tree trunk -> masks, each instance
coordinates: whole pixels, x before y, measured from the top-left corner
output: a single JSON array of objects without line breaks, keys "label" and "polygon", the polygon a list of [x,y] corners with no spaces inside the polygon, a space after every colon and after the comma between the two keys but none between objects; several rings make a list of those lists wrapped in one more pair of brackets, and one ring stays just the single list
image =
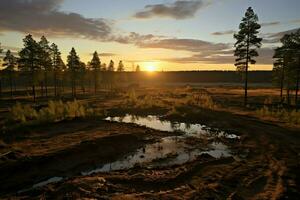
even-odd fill
[{"label": "tree trunk", "polygon": [[299,85],[300,73],[300,69],[299,65],[297,69],[296,84],[295,99],[295,103],[296,109],[299,107],[297,106],[298,104],[298,97]]},{"label": "tree trunk", "polygon": [[35,85],[33,83],[32,87],[33,99],[35,103],[36,101],[36,96]]},{"label": "tree trunk", "polygon": [[57,75],[55,71],[54,73],[54,95],[56,98],[57,94]]},{"label": "tree trunk", "polygon": [[48,78],[46,69],[44,74],[45,82],[45,94],[47,98],[48,96],[48,81],[47,77]]},{"label": "tree trunk", "polygon": [[10,82],[10,86],[11,100],[13,96],[13,84],[12,73],[11,71],[9,75]]},{"label": "tree trunk", "polygon": [[0,78],[0,96],[2,96],[2,80]]},{"label": "tree trunk", "polygon": [[95,83],[94,88],[94,92],[96,95],[97,91],[97,86],[98,82],[97,77],[97,70],[95,70],[94,74],[95,72],[94,76],[95,74],[94,79]]},{"label": "tree trunk", "polygon": [[43,82],[40,83],[41,96],[44,97],[44,91]]},{"label": "tree trunk", "polygon": [[283,94],[284,80],[284,69],[283,67],[282,71],[280,85],[280,93],[281,105],[283,102]]},{"label": "tree trunk", "polygon": [[290,105],[290,89],[288,84],[287,93],[287,104],[289,108]]}]

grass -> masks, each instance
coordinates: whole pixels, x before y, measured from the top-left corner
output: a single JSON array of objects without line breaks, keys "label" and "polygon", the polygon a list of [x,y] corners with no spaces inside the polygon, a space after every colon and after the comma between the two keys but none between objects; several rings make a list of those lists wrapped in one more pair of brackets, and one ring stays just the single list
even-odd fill
[{"label": "grass", "polygon": [[123,105],[128,107],[144,109],[162,107],[167,107],[172,109],[172,106],[193,106],[200,107],[208,109],[217,109],[218,105],[214,102],[211,96],[205,93],[194,92],[191,88],[187,87],[182,89],[170,90],[164,93],[160,92],[144,94],[140,94],[139,97],[134,90],[129,91],[124,97]]},{"label": "grass", "polygon": [[19,122],[23,124],[29,122],[56,122],[64,120],[82,117],[86,117],[95,116],[97,113],[91,108],[85,104],[81,103],[76,100],[68,102],[65,103],[61,101],[49,101],[47,107],[41,108],[39,110],[29,105],[23,105],[20,103],[16,103],[10,110],[11,121]]},{"label": "grass", "polygon": [[268,118],[275,119],[281,121],[286,122],[293,125],[299,125],[300,123],[300,111],[294,110],[288,110],[280,107],[274,108],[275,107],[271,108],[265,106],[262,108],[257,110],[256,113],[259,116],[264,118]]}]

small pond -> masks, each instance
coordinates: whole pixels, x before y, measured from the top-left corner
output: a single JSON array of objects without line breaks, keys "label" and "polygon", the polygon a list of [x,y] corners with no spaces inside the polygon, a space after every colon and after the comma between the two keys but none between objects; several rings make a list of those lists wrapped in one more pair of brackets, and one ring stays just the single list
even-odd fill
[{"label": "small pond", "polygon": [[215,130],[200,124],[173,123],[169,121],[160,120],[158,116],[151,115],[143,117],[131,115],[126,115],[121,117],[108,117],[104,120],[123,123],[131,123],[161,131],[176,132],[182,133],[181,135],[164,137],[160,141],[146,145],[142,148],[137,150],[134,153],[114,162],[105,164],[95,169],[82,172],[82,175],[89,175],[94,173],[128,169],[138,165],[148,168],[151,168],[161,166],[167,166],[178,165],[195,160],[198,157],[203,154],[208,154],[217,159],[223,157],[229,157],[233,155],[227,145],[214,139],[222,137],[229,140],[238,140],[239,136],[232,134],[228,134],[222,131]]}]

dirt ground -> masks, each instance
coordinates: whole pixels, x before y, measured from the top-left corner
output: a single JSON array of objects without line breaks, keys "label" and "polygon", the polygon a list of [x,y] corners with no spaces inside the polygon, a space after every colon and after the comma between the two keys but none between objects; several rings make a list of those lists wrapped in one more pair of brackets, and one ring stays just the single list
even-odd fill
[{"label": "dirt ground", "polygon": [[[1,135],[0,152],[0,198],[5,199],[221,199],[241,200],[246,199],[299,199],[300,193],[300,129],[273,122],[266,121],[247,115],[248,110],[242,110],[242,93],[240,89],[232,88],[208,88],[207,91],[220,103],[232,108],[232,113],[229,109],[211,110],[204,108],[191,108],[182,116],[164,115],[166,119],[174,121],[202,124],[238,135],[240,139],[237,143],[231,144],[231,148],[237,152],[241,152],[242,156],[238,158],[230,157],[216,159],[206,154],[198,157],[195,161],[176,166],[151,168],[139,166],[126,170],[92,174],[84,176],[79,173],[84,169],[93,168],[100,165],[120,159],[146,144],[176,133],[163,132],[131,124],[104,121],[99,119],[89,120],[76,119],[17,131],[12,133]],[[268,95],[278,96],[278,92],[270,89],[262,89],[250,92],[249,102],[261,104]],[[112,113],[121,113],[126,111],[117,106],[120,98],[116,96],[109,100],[96,100],[97,106],[102,106]],[[63,176],[68,178],[60,182],[29,190],[24,190],[37,183],[54,176]],[[141,90],[141,93],[162,93],[167,91],[153,89]],[[164,109],[152,111],[166,114]],[[4,111],[1,116],[8,115]],[[150,113],[143,111],[145,115]]]}]

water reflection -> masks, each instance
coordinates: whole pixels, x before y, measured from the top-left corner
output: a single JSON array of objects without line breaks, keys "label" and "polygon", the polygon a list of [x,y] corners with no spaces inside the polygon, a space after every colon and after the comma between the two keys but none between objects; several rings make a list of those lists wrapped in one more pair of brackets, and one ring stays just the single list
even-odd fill
[{"label": "water reflection", "polygon": [[[110,163],[108,163],[93,170],[82,172],[83,175],[89,175],[93,173],[114,171],[115,170],[120,170],[132,168],[137,165],[149,168],[160,166],[166,166],[179,165],[196,159],[203,154],[208,154],[217,159],[223,157],[227,157],[231,156],[231,152],[225,144],[210,139],[217,137],[224,137],[228,139],[238,139],[238,136],[220,131],[211,129],[203,125],[198,124],[176,123],[168,121],[163,121],[159,119],[159,117],[150,115],[146,117],[142,117],[131,115],[127,115],[122,117],[109,117],[105,120],[126,123],[132,123],[143,126],[162,131],[177,132],[182,132],[183,134],[179,136],[171,136],[162,138],[160,141],[146,145],[132,154],[120,160]],[[204,137],[208,140],[203,140]]]},{"label": "water reflection", "polygon": [[150,115],[143,117],[132,115],[127,114],[127,115],[120,117],[108,117],[104,120],[119,122],[128,123],[133,123],[141,126],[145,126],[156,130],[172,132],[183,132],[184,134],[197,136],[201,135],[217,137],[225,137],[229,139],[239,139],[239,136],[232,134],[225,133],[224,131],[220,131],[215,129],[214,130],[204,125],[199,124],[181,123],[168,121],[164,120],[160,120],[158,116]]}]

